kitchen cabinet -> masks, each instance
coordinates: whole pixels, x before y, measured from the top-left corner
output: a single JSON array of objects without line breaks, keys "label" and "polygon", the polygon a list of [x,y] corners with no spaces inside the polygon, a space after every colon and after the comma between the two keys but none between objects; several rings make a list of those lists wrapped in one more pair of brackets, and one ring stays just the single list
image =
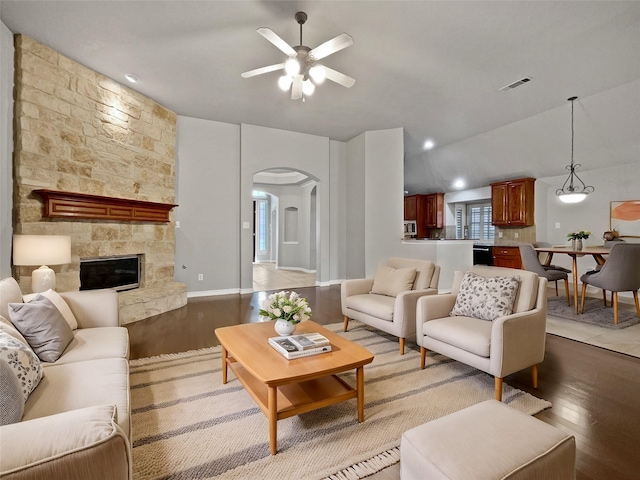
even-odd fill
[{"label": "kitchen cabinet", "polygon": [[522,264],[519,247],[514,247],[494,246],[492,250],[493,252],[493,266],[511,268],[518,269],[522,269]]},{"label": "kitchen cabinet", "polygon": [[416,238],[429,238],[429,229],[426,224],[427,204],[427,200],[426,195],[418,194],[404,197],[404,221],[416,221]]},{"label": "kitchen cabinet", "polygon": [[491,184],[492,194],[492,224],[496,226],[530,226],[534,225],[534,178],[523,178],[519,179]]},{"label": "kitchen cabinet", "polygon": [[444,228],[444,193],[435,193],[433,194],[426,195],[426,226],[429,228]]}]

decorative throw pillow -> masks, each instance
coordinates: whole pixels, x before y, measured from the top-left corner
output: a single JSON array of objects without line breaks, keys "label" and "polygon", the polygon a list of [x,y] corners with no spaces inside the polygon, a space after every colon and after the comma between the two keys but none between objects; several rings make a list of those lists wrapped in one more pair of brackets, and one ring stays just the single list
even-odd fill
[{"label": "decorative throw pillow", "polygon": [[73,332],[56,306],[48,298],[38,294],[30,303],[9,303],[9,309],[10,319],[14,325],[23,335],[33,350],[42,361],[49,362],[55,362],[73,338]]},{"label": "decorative throw pillow", "polygon": [[416,272],[416,268],[407,268],[395,269],[383,264],[379,264],[374,280],[371,293],[395,297],[402,292],[412,290]]},{"label": "decorative throw pillow", "polygon": [[492,321],[497,318],[511,314],[519,286],[520,276],[504,277],[500,276],[492,277],[483,277],[471,272],[466,272],[461,284],[455,304],[450,314],[452,316],[468,316],[480,319]]},{"label": "decorative throw pillow", "polygon": [[28,346],[28,342],[9,320],[6,319],[0,315],[0,331],[4,332],[10,335],[18,340]]},{"label": "decorative throw pillow", "polygon": [[13,370],[5,358],[0,357],[0,425],[6,425],[19,422],[21,420],[24,410],[24,405],[25,401],[20,383]]},{"label": "decorative throw pillow", "polygon": [[76,330],[78,328],[78,324],[76,319],[73,313],[70,308],[66,302],[56,291],[50,289],[46,291],[38,294],[29,294],[24,296],[23,299],[24,302],[29,302],[34,299],[37,295],[41,295],[47,298],[56,306],[67,322],[72,330]]},{"label": "decorative throw pillow", "polygon": [[5,332],[0,332],[0,358],[4,360],[10,367],[14,376],[19,382],[24,402],[39,383],[44,373],[42,366],[37,356],[29,347]]}]

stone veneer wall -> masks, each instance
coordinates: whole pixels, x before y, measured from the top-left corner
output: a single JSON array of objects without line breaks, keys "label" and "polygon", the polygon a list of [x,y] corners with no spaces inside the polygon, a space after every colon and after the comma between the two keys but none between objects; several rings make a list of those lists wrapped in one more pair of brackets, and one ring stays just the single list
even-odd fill
[{"label": "stone veneer wall", "polygon": [[[15,39],[14,192],[14,232],[18,234],[51,234],[70,235],[72,240],[71,264],[51,267],[57,272],[57,289],[61,291],[79,290],[79,258],[144,253],[143,288],[120,294],[122,324],[186,304],[186,286],[174,282],[175,227],[172,214],[170,223],[120,222],[76,219],[68,220],[42,218],[42,200],[31,192],[35,189],[47,189],[167,203],[175,202],[175,160],[176,114],[152,100],[69,59],[48,47],[24,35],[16,35]],[[30,291],[30,276],[34,267],[14,267],[16,276],[24,292]]]}]

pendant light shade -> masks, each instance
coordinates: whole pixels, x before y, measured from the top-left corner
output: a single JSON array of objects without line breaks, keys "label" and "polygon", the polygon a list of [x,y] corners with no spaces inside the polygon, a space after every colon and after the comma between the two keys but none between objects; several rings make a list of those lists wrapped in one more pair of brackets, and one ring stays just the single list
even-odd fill
[{"label": "pendant light shade", "polygon": [[576,167],[580,167],[582,165],[574,163],[574,102],[578,97],[571,97],[567,100],[571,102],[571,163],[565,167],[570,172],[561,189],[556,190],[556,194],[562,202],[570,204],[574,203],[578,203],[584,200],[588,194],[594,192],[594,186],[586,186],[584,183],[575,172]]}]

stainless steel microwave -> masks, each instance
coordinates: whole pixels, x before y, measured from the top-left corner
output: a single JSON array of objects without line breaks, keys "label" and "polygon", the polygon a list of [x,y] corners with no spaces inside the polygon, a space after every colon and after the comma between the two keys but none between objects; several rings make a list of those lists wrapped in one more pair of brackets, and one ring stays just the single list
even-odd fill
[{"label": "stainless steel microwave", "polygon": [[417,232],[417,226],[416,221],[404,221],[404,235],[407,236],[416,236]]}]

